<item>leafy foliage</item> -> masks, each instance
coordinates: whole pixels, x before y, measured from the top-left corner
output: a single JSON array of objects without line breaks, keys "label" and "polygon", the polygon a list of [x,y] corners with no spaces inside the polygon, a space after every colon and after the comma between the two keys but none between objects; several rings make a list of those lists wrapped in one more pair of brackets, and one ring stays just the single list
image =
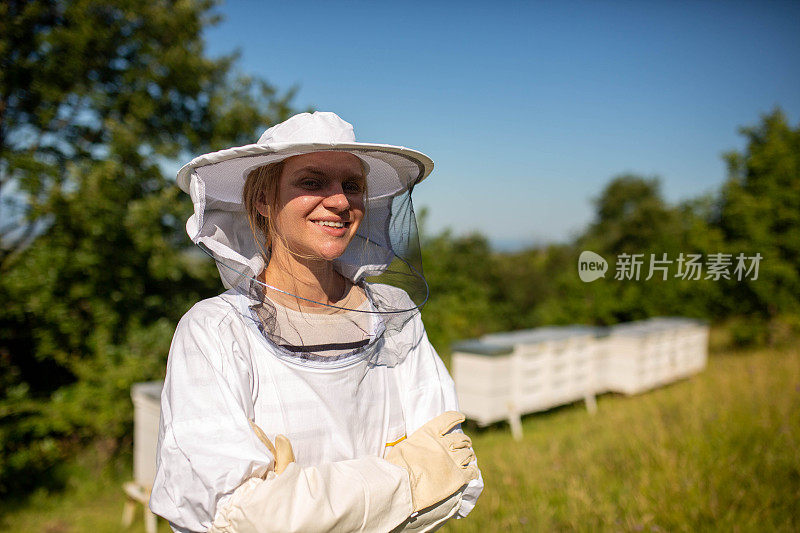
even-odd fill
[{"label": "leafy foliage", "polygon": [[0,492],[17,491],[40,481],[36,474],[50,469],[73,448],[101,436],[114,440],[130,432],[129,384],[161,377],[174,323],[194,302],[219,290],[213,265],[192,253],[182,227],[191,207],[162,169],[174,158],[251,141],[261,127],[288,117],[292,92],[280,95],[265,81],[235,74],[235,57],[206,58],[200,32],[214,21],[209,1],[78,1],[4,2],[0,8],[0,189],[2,204],[0,243],[0,335]]},{"label": "leafy foliage", "polygon": [[760,253],[764,257],[757,284],[730,284],[726,287],[731,297],[731,311],[736,313],[772,318],[782,314],[800,314],[800,204],[800,127],[792,130],[781,110],[776,110],[764,118],[760,125],[740,130],[748,142],[746,153],[732,152],[726,155],[730,177],[723,188],[720,200],[719,225],[732,250],[747,250]]},{"label": "leafy foliage", "polygon": [[455,238],[447,231],[423,242],[423,257],[426,275],[432,296],[422,312],[429,337],[435,345],[446,346],[463,336],[476,336],[497,328],[501,322],[494,307],[501,302],[499,290],[501,280],[493,266],[489,244],[485,237],[478,235]]}]

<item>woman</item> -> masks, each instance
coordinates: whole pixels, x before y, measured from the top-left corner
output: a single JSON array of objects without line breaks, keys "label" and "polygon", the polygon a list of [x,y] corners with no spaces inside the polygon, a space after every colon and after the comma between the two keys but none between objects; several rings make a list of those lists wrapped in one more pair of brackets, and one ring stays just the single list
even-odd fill
[{"label": "woman", "polygon": [[418,309],[427,297],[427,285],[421,273],[411,197],[413,186],[429,174],[434,163],[425,155],[402,147],[355,142],[352,126],[333,113],[303,113],[265,131],[258,143],[197,157],[178,172],[178,185],[191,195],[195,209],[186,226],[191,239],[215,259],[227,292],[196,304],[179,322],[171,347],[163,393],[157,471],[150,503],[151,510],[169,520],[175,531],[430,531],[452,516],[466,517],[483,487],[469,439],[456,427],[461,422],[452,380],[425,335]]}]

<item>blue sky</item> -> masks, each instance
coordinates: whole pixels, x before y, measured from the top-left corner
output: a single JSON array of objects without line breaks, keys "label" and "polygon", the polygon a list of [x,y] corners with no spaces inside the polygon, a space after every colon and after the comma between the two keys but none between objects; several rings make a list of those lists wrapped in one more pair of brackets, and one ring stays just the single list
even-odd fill
[{"label": "blue sky", "polygon": [[758,123],[761,115],[780,105],[794,126],[800,121],[800,2],[496,2],[284,2],[228,1],[216,9],[225,19],[206,33],[209,53],[214,56],[240,49],[242,71],[264,77],[279,89],[299,86],[294,105],[336,112],[355,126],[357,139],[403,145],[423,151],[435,160],[435,172],[415,190],[415,205],[429,207],[428,231],[437,232],[448,226],[457,234],[480,231],[500,247],[566,240],[593,219],[593,200],[613,176],[627,172],[660,177],[665,198],[672,202],[717,190],[727,175],[721,154],[745,146],[737,128]]}]

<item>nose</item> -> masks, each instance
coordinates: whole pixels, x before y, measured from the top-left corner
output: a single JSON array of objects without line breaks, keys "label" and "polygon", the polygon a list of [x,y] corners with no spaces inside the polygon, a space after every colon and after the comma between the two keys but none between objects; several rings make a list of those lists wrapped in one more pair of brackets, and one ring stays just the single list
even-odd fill
[{"label": "nose", "polygon": [[337,184],[330,188],[328,195],[323,200],[323,206],[337,212],[341,212],[349,209],[350,205],[350,202],[348,198],[345,194],[340,184]]}]

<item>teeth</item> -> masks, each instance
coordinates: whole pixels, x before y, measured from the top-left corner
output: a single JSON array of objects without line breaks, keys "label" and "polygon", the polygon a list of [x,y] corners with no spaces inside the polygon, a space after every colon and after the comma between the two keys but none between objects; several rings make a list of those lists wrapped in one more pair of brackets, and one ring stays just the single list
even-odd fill
[{"label": "teeth", "polygon": [[320,225],[338,228],[341,228],[345,227],[345,224],[341,222],[325,221],[314,221],[315,223]]}]

